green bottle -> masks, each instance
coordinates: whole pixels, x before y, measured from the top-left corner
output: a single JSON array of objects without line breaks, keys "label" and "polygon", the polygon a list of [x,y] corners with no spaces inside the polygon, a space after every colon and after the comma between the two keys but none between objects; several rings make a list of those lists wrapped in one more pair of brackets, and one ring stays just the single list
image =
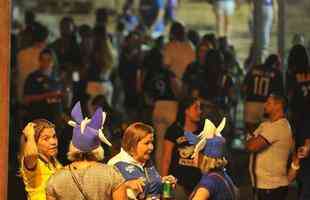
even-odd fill
[{"label": "green bottle", "polygon": [[162,195],[163,199],[168,199],[172,198],[172,186],[171,182],[167,180],[167,182],[166,180],[163,184],[163,188]]}]

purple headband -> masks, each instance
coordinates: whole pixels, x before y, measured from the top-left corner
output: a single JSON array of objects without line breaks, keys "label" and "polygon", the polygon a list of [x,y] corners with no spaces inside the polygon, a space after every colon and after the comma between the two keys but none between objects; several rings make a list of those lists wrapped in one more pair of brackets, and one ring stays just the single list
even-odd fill
[{"label": "purple headband", "polygon": [[198,141],[196,144],[193,156],[191,157],[195,157],[198,156],[199,152],[202,151],[202,153],[206,156],[214,158],[220,158],[224,156],[225,144],[225,139],[221,136],[220,132],[224,129],[226,122],[226,118],[223,118],[219,126],[217,128],[210,120],[206,119],[205,120],[204,128],[203,130],[198,136]]},{"label": "purple headband", "polygon": [[73,132],[72,140],[72,144],[78,149],[83,152],[89,152],[99,147],[100,145],[100,141],[104,142],[105,143],[110,146],[112,146],[112,144],[107,140],[102,131],[103,126],[106,118],[106,114],[107,113],[103,112],[102,108],[98,108],[95,113],[92,117],[91,119],[85,118],[83,118],[83,114],[82,114],[80,102],[77,102],[73,108],[71,112],[71,117],[75,120],[73,121],[69,120],[68,124],[74,127]]}]

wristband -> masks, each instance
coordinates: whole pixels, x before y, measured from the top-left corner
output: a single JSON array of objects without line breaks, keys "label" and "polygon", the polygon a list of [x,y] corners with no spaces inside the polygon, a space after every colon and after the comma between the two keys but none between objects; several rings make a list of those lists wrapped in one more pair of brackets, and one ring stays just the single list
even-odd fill
[{"label": "wristband", "polygon": [[291,167],[293,170],[297,170],[301,167],[298,165],[296,166],[292,161],[291,166]]}]

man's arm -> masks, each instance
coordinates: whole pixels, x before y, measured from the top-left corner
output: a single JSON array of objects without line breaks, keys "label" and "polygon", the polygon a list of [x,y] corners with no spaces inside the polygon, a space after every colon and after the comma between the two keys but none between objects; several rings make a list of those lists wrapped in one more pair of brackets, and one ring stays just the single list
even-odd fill
[{"label": "man's arm", "polygon": [[[117,188],[117,189],[113,191],[112,195],[112,199],[115,200],[125,200],[129,199],[127,197],[126,190],[126,186],[127,185],[123,184],[121,185]],[[51,200],[53,200],[52,198]]]},{"label": "man's arm", "polygon": [[298,173],[300,166],[300,159],[298,153],[296,154],[294,154],[293,157],[290,167],[288,170],[288,178],[289,182],[292,182],[296,177]]},{"label": "man's arm", "polygon": [[246,145],[246,149],[251,152],[258,152],[262,150],[267,148],[270,144],[267,139],[260,135],[256,136],[252,136],[247,142]]},{"label": "man's arm", "polygon": [[24,101],[27,105],[28,104],[35,102],[44,100],[48,98],[57,98],[62,96],[62,92],[60,91],[53,91],[51,92],[47,92],[39,94],[35,94],[31,95],[27,94],[24,95]]},{"label": "man's arm", "polygon": [[310,152],[310,138],[306,139],[305,142],[304,146],[306,149],[306,153],[305,151],[306,155],[304,156],[308,157]]}]

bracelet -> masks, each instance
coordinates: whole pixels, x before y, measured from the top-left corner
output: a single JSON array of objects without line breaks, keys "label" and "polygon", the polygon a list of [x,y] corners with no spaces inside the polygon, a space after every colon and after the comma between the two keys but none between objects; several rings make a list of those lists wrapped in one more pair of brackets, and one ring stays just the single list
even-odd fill
[{"label": "bracelet", "polygon": [[291,166],[291,168],[294,170],[299,170],[300,166],[298,165],[296,166],[292,161]]}]

